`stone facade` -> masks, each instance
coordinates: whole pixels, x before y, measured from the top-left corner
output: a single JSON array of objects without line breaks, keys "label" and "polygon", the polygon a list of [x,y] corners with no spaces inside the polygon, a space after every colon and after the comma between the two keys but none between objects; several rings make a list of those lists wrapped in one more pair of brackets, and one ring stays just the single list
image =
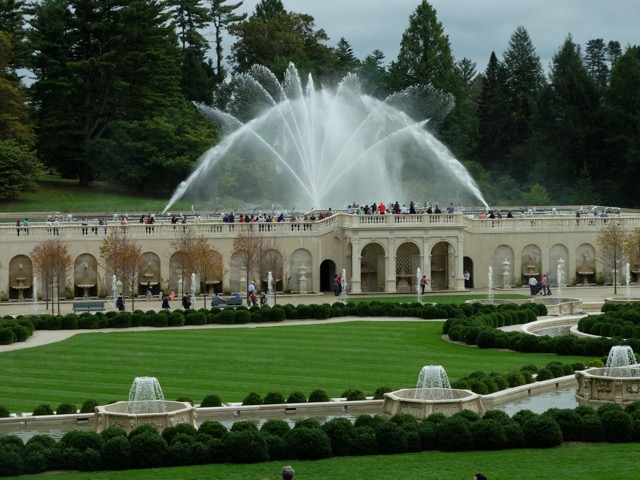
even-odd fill
[{"label": "stone facade", "polygon": [[[558,264],[562,265],[562,284],[593,283],[600,277],[612,279],[612,272],[605,271],[598,257],[597,237],[607,222],[618,222],[627,233],[640,226],[640,214],[611,218],[577,218],[561,215],[533,215],[522,219],[478,220],[457,213],[434,215],[358,215],[336,214],[321,221],[241,224],[212,221],[189,222],[185,225],[158,221],[151,230],[145,225],[132,222],[125,227],[115,224],[100,228],[93,220],[87,234],[79,223],[64,223],[54,230],[44,223],[31,223],[27,232],[10,225],[0,227],[0,266],[0,291],[11,299],[32,298],[34,269],[30,254],[36,244],[51,239],[64,241],[73,260],[72,275],[66,282],[76,297],[111,295],[111,281],[101,265],[99,248],[110,228],[125,229],[128,236],[141,246],[145,268],[140,275],[140,294],[147,282],[179,292],[191,290],[191,275],[181,275],[174,266],[177,252],[172,251],[171,242],[179,236],[182,229],[191,229],[209,239],[222,255],[228,271],[221,288],[226,292],[244,292],[245,279],[232,260],[233,240],[242,228],[255,228],[263,236],[276,238],[282,247],[285,267],[278,284],[295,292],[314,292],[331,290],[334,275],[346,269],[348,290],[354,294],[370,292],[403,293],[416,291],[418,267],[428,280],[427,291],[464,290],[464,271],[470,271],[472,288],[488,288],[491,269],[492,287],[501,288],[526,284],[529,277],[549,273],[552,286],[557,285]],[[618,281],[623,282],[624,272],[618,272]],[[637,273],[632,266],[634,280]]]}]

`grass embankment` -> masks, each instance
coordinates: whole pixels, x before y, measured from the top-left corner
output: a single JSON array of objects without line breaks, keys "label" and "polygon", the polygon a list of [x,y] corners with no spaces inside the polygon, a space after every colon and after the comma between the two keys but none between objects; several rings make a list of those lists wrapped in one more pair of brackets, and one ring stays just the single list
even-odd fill
[{"label": "grass embankment", "polygon": [[[566,445],[548,450],[523,449],[499,451],[477,451],[458,453],[427,452],[416,454],[358,457],[341,457],[318,461],[270,462],[248,465],[214,465],[146,470],[138,470],[79,473],[59,473],[54,476],[55,480],[161,480],[200,480],[223,479],[228,480],[267,479],[279,480],[281,467],[285,464],[292,464],[296,471],[296,478],[302,480],[324,480],[338,478],[342,480],[396,480],[400,478],[432,480],[471,480],[475,472],[482,472],[491,480],[552,480],[565,479],[598,480],[613,478],[617,480],[636,480],[640,473],[637,461],[637,444],[595,444],[591,445]],[[42,475],[15,477],[24,480],[43,479]]]},{"label": "grass embankment", "polygon": [[[315,324],[258,328],[205,328],[140,332],[82,333],[60,343],[0,354],[3,367],[0,371],[0,404],[15,412],[29,412],[41,403],[49,403],[54,410],[60,403],[69,402],[78,406],[87,399],[94,399],[101,403],[126,399],[132,380],[138,376],[154,376],[158,378],[168,399],[188,396],[197,404],[208,394],[218,394],[223,402],[240,401],[249,393],[254,391],[263,396],[272,391],[286,395],[299,390],[307,395],[314,389],[323,389],[331,396],[338,396],[348,388],[357,388],[371,395],[377,387],[406,388],[415,385],[420,369],[425,365],[443,365],[452,382],[476,370],[509,372],[531,363],[541,367],[559,358],[554,355],[533,354],[481,349],[448,343],[441,338],[442,322],[414,321],[398,321],[380,322],[358,321],[335,324]],[[567,363],[586,359],[577,357],[561,357]]]},{"label": "grass embankment", "polygon": [[[0,213],[39,212],[50,214],[59,213],[63,215],[92,212],[97,214],[108,213],[149,212],[154,213],[163,211],[171,196],[169,192],[155,194],[145,193],[140,194],[121,186],[96,182],[91,183],[89,187],[79,187],[77,180],[67,180],[52,176],[43,176],[39,181],[39,188],[37,192],[25,194],[18,200],[0,202]],[[186,202],[178,202],[173,209],[177,211],[188,211],[192,207]]]}]

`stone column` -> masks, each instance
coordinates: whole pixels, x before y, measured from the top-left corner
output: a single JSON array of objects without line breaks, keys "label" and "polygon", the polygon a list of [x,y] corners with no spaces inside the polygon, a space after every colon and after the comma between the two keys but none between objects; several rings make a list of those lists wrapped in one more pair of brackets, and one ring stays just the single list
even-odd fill
[{"label": "stone column", "polygon": [[396,253],[395,238],[389,238],[388,246],[388,251],[385,257],[386,278],[385,293],[397,293],[397,283],[396,270],[397,264]]},{"label": "stone column", "polygon": [[350,281],[350,293],[355,294],[361,293],[361,263],[362,259],[359,244],[359,240],[356,238],[351,238],[352,249],[351,250],[351,269],[352,275]]},{"label": "stone column", "polygon": [[421,258],[423,275],[426,275],[427,279],[427,285],[424,292],[432,291],[431,265],[430,242],[426,236],[423,240],[422,253]]}]

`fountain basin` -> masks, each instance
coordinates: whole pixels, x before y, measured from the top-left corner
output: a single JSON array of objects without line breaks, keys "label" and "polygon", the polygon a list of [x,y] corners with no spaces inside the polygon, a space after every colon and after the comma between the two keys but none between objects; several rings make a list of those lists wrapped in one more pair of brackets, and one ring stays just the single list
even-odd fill
[{"label": "fountain basin", "polygon": [[583,301],[579,299],[549,296],[549,297],[539,296],[528,299],[483,299],[467,300],[466,303],[476,303],[500,305],[501,304],[516,304],[521,305],[525,303],[543,303],[547,308],[547,315],[551,316],[570,315],[584,312],[584,308]]},{"label": "fountain basin", "polygon": [[155,412],[147,413],[131,413],[132,409],[132,402],[128,401],[117,402],[109,405],[95,407],[95,413],[97,424],[96,431],[99,433],[105,429],[112,427],[120,427],[128,433],[140,425],[147,424],[152,426],[160,432],[168,427],[183,423],[190,424],[196,427],[196,408],[189,403],[183,402],[159,400],[149,401],[155,404]]},{"label": "fountain basin", "polygon": [[576,399],[581,405],[598,406],[609,402],[613,402],[624,405],[640,400],[640,365],[635,364],[627,367],[617,367],[593,368],[582,371],[576,371],[575,376],[578,383],[576,393]]},{"label": "fountain basin", "polygon": [[[482,415],[484,411],[480,395],[468,390],[452,389],[447,389],[447,396],[450,398],[440,399],[432,399],[426,400],[415,396],[420,396],[425,389],[410,388],[398,390],[393,392],[385,393],[382,412],[383,417],[388,418],[399,413],[405,413],[411,415],[419,421],[434,413],[441,413],[445,415],[450,416],[463,410],[469,410]],[[444,389],[432,389],[440,392]]]},{"label": "fountain basin", "polygon": [[628,304],[640,302],[640,297],[607,297],[604,299],[605,303],[620,304]]}]

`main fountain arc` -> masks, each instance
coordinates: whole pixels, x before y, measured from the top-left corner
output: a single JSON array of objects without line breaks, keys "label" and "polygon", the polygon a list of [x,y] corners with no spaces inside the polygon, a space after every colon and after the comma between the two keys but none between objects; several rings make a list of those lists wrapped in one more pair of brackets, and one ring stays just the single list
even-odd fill
[{"label": "main fountain arc", "polygon": [[[202,155],[194,171],[177,189],[164,211],[186,195],[196,203],[206,204],[212,195],[211,180],[226,175],[226,184],[238,184],[224,191],[223,195],[239,195],[238,190],[252,196],[262,204],[296,204],[313,208],[341,207],[353,202],[363,203],[402,201],[441,203],[461,200],[450,196],[454,191],[470,203],[487,205],[475,182],[465,168],[441,142],[426,128],[430,119],[415,120],[391,101],[381,101],[362,93],[356,76],[350,73],[341,81],[336,90],[316,89],[311,75],[304,87],[295,66],[289,65],[282,83],[265,67],[255,67],[237,79],[232,105],[250,106],[258,112],[246,122],[236,112],[225,112],[209,107],[201,107],[202,112],[223,124],[229,131],[220,142]],[[256,203],[251,199],[235,198],[243,203]]]}]

